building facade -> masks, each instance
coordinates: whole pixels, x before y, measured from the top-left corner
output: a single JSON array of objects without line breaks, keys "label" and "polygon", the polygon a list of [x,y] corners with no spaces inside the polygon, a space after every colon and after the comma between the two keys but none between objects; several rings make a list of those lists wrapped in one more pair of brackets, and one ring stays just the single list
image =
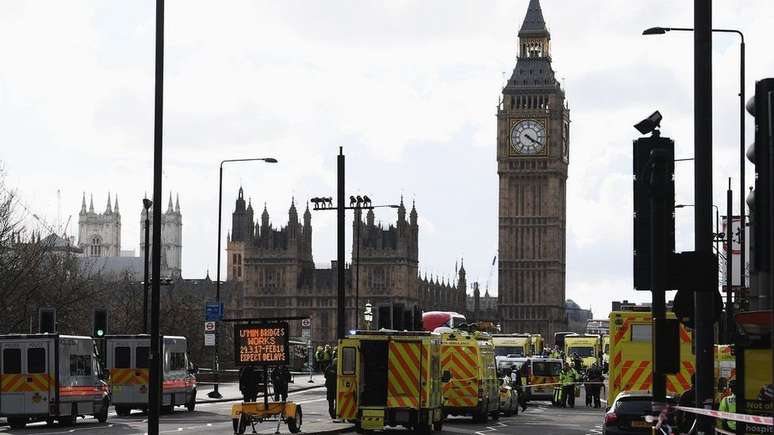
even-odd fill
[{"label": "building facade", "polygon": [[[87,210],[84,192],[79,218],[78,241],[77,245],[83,252],[82,267],[92,272],[118,276],[127,275],[133,280],[142,279],[145,244],[145,211],[140,211],[140,257],[126,256],[133,250],[121,251],[121,217],[117,195],[113,206],[109,195],[104,213],[95,213],[92,196]],[[165,278],[180,278],[182,274],[182,216],[178,197],[175,207],[173,207],[171,192],[167,209],[162,215],[162,239],[161,276]],[[151,226],[149,227],[152,235],[152,207],[150,213]]]},{"label": "building facade", "polygon": [[566,182],[569,162],[569,110],[565,102],[564,91],[557,80],[551,65],[550,35],[544,20],[539,0],[530,0],[526,15],[518,35],[517,62],[512,74],[502,91],[502,97],[497,114],[497,155],[499,182],[498,309],[503,331],[510,332],[528,331],[548,336],[565,329]]},{"label": "building facade", "polygon": [[[254,222],[254,210],[250,200],[244,200],[244,191],[240,187],[233,214],[231,230],[227,238],[227,280],[233,284],[234,291],[228,304],[229,316],[244,318],[291,316],[310,316],[312,320],[312,340],[316,343],[329,343],[336,340],[336,323],[337,263],[332,260],[330,268],[317,268],[313,260],[312,239],[312,217],[308,204],[300,220],[295,202],[291,201],[286,226],[274,227],[265,205],[258,222]],[[366,304],[371,303],[374,316],[371,328],[405,328],[420,320],[421,310],[426,307],[437,307],[439,303],[458,310],[464,309],[464,270],[457,288],[450,284],[419,278],[417,210],[413,205],[407,220],[405,205],[401,199],[396,223],[386,226],[375,222],[372,209],[367,212],[364,220],[361,212],[355,211],[353,226],[352,263],[345,265],[346,323],[348,329],[355,329],[356,321],[361,329],[365,328],[362,318]],[[292,322],[290,326],[292,336],[300,336],[300,326]]]}]

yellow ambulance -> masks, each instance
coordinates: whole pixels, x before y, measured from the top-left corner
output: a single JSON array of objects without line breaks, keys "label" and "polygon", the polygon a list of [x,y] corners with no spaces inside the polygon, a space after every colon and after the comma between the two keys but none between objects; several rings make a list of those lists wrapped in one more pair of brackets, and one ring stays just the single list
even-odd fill
[{"label": "yellow ambulance", "polygon": [[572,364],[575,356],[579,357],[583,366],[577,369],[586,369],[590,367],[595,363],[600,363],[599,356],[601,353],[601,340],[599,335],[591,334],[570,334],[565,336],[564,343],[565,358],[567,363]]},{"label": "yellow ambulance", "polygon": [[428,433],[442,430],[443,416],[442,406],[441,341],[440,335],[429,332],[360,331],[338,342],[337,373],[337,391],[336,410],[337,418],[352,421],[362,430],[382,430],[388,426],[403,426],[410,429],[415,433]]},{"label": "yellow ambulance", "polygon": [[[610,313],[610,360],[608,382],[608,404],[612,404],[616,396],[623,391],[652,391],[652,316],[650,312],[634,311],[616,311]],[[695,360],[692,350],[692,336],[690,331],[681,324],[679,328],[680,372],[672,375],[667,375],[666,380],[667,395],[678,396],[690,387],[691,374],[695,372]],[[676,319],[674,313],[667,311],[667,319]]]},{"label": "yellow ambulance", "polygon": [[441,361],[441,367],[444,378],[451,380],[443,384],[444,414],[449,415],[472,415],[475,422],[486,422],[491,415],[494,419],[499,417],[499,383],[496,372],[495,351],[491,336],[485,333],[477,332],[454,331],[442,334]]},{"label": "yellow ambulance", "polygon": [[544,350],[544,342],[543,337],[539,334],[530,334],[531,356],[539,356],[543,354]]}]

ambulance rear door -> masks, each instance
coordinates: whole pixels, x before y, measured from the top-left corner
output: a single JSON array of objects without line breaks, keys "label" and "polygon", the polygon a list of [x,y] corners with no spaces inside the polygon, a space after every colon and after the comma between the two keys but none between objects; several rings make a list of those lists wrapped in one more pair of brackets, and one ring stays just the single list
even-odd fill
[{"label": "ambulance rear door", "polygon": [[112,392],[112,402],[119,405],[144,403],[148,403],[149,367],[149,339],[142,337],[125,337],[115,338],[107,337],[107,366],[110,373]]},{"label": "ambulance rear door", "polygon": [[4,341],[0,345],[0,351],[2,355],[2,378],[0,382],[0,390],[3,394],[0,398],[0,414],[7,415],[47,415],[49,411],[48,405],[53,393],[54,381],[54,370],[53,337],[43,337],[39,338],[21,338]]},{"label": "ambulance rear door", "polygon": [[358,400],[359,383],[358,380],[360,363],[359,340],[353,339],[343,339],[339,341],[337,364],[337,385],[336,414],[339,419],[356,419],[359,405]]},{"label": "ambulance rear door", "polygon": [[421,379],[422,346],[420,341],[416,340],[393,339],[389,340],[388,359],[388,372],[387,407],[392,408],[401,408],[420,409],[420,392],[426,385],[427,379]]}]

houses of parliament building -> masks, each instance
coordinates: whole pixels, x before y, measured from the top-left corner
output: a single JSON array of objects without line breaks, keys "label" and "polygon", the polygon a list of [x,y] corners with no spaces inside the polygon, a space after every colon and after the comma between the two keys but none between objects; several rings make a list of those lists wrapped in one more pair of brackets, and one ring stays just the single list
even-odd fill
[{"label": "houses of parliament building", "polygon": [[[312,237],[312,218],[308,205],[300,219],[294,200],[289,206],[286,225],[275,227],[265,206],[258,221],[254,221],[254,208],[240,187],[232,218],[232,224],[227,243],[227,280],[232,283],[227,317],[248,318],[297,316],[310,316],[312,320],[312,338],[317,343],[336,341],[336,319],[337,263],[332,260],[330,268],[316,268],[313,258]],[[419,276],[417,211],[413,203],[409,214],[401,198],[396,222],[386,227],[374,221],[374,211],[368,210],[364,217],[356,210],[353,223],[353,234],[359,234],[359,238],[353,237],[352,252],[356,252],[359,243],[359,307],[355,307],[355,271],[351,264],[345,266],[347,328],[354,328],[356,316],[360,316],[361,329],[365,303],[372,304],[374,317],[372,328],[395,328],[418,321],[422,309],[464,311],[466,300],[466,275],[464,267],[459,268],[455,283]],[[300,336],[300,322],[291,322],[291,336]]]}]

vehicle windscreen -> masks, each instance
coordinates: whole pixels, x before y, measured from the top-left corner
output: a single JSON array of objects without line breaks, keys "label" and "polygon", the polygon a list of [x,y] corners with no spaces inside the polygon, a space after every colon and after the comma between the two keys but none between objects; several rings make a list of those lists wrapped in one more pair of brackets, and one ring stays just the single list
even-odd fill
[{"label": "vehicle windscreen", "polygon": [[581,358],[588,357],[594,357],[594,351],[593,347],[570,347],[569,352],[571,355],[574,354]]},{"label": "vehicle windscreen", "polygon": [[635,398],[624,398],[616,402],[614,410],[615,414],[644,415],[648,415],[652,414],[651,399],[646,397],[639,397]]},{"label": "vehicle windscreen", "polygon": [[511,356],[520,357],[524,356],[524,350],[522,347],[514,346],[496,346],[495,349],[495,356]]},{"label": "vehicle windscreen", "polygon": [[554,377],[559,375],[561,371],[561,362],[550,362],[532,361],[532,368],[534,376],[550,376]]}]

